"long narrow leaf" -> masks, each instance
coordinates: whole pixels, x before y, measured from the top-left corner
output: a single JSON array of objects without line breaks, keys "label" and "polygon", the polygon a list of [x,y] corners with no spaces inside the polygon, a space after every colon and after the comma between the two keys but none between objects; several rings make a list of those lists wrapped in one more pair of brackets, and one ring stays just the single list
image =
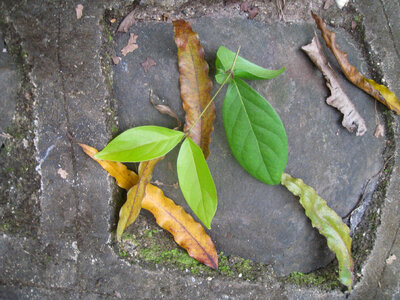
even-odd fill
[{"label": "long narrow leaf", "polygon": [[349,234],[350,230],[343,222],[341,218],[330,208],[327,206],[326,201],[319,197],[313,188],[307,185],[300,179],[296,179],[285,173],[283,173],[281,183],[293,194],[300,197],[300,202],[304,209],[307,216],[311,221],[313,227],[317,228],[320,233],[326,237],[328,246],[336,255],[339,265],[339,280],[351,290],[352,282],[353,261],[351,255],[351,238]]},{"label": "long narrow leaf", "polygon": [[172,130],[167,128],[155,126],[142,126],[129,129],[119,135],[110,142],[102,151],[95,155],[95,158],[105,160],[124,162],[138,162],[151,160],[163,156],[170,151],[182,140],[184,133],[179,131]]},{"label": "long narrow leaf", "polygon": [[177,161],[177,169],[179,184],[182,192],[189,206],[207,228],[210,229],[212,220],[217,208],[217,195],[215,186],[202,151],[190,138],[186,138],[181,147]]},{"label": "long narrow leaf", "polygon": [[223,106],[223,117],[225,130],[228,142],[235,157],[242,167],[253,176],[259,180],[268,184],[279,184],[288,159],[288,145],[286,133],[283,125],[278,115],[271,105],[258,93],[242,80],[235,78],[230,84],[227,91]]},{"label": "long narrow leaf", "polygon": [[139,166],[139,179],[136,185],[129,189],[127,196],[127,200],[121,208],[119,214],[119,219],[117,229],[117,240],[119,241],[125,229],[135,221],[139,214],[141,209],[143,199],[145,195],[146,187],[151,180],[153,171],[155,166],[163,157],[155,159],[149,161],[141,162]]},{"label": "long narrow leaf", "polygon": [[[271,70],[263,68],[245,59],[238,55],[235,66],[233,70],[234,77],[237,77],[245,79],[271,79],[276,77],[283,73],[285,69],[284,67],[278,70]],[[220,84],[224,81],[227,75],[227,71],[231,68],[236,54],[230,50],[223,46],[220,46],[217,52],[216,67],[217,69],[215,77],[217,82]]]},{"label": "long narrow leaf", "polygon": [[[188,131],[197,120],[211,99],[211,93],[212,83],[208,75],[209,68],[207,63],[204,58],[204,51],[200,43],[199,36],[193,31],[189,22],[182,20],[177,20],[173,22],[175,37],[175,42],[178,48],[179,79],[183,108],[186,113],[185,126],[184,131]],[[213,131],[213,121],[215,118],[215,105],[212,103],[199,121],[194,126],[188,134],[191,139],[201,148],[206,158],[208,157],[211,132]]]}]

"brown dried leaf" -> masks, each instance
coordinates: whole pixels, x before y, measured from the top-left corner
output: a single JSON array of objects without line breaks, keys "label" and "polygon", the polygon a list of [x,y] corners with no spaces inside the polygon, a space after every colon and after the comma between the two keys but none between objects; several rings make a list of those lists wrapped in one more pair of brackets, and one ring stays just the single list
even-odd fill
[{"label": "brown dried leaf", "polygon": [[127,44],[121,51],[122,55],[125,56],[129,53],[132,52],[138,48],[138,44],[137,46],[136,41],[138,37],[138,36],[132,33],[130,33],[130,37]]},{"label": "brown dried leaf", "polygon": [[151,67],[156,65],[156,62],[152,59],[148,57],[147,58],[144,62],[141,63],[141,64],[144,70],[144,72],[147,72],[150,68]]},{"label": "brown dried leaf", "polygon": [[190,215],[186,213],[182,207],[178,206],[170,199],[165,196],[162,190],[152,185],[148,185],[146,189],[146,195],[142,202],[142,208],[150,211],[155,217],[158,224],[163,228],[167,230],[173,235],[174,239],[178,245],[187,250],[189,255],[204,264],[214,269],[218,269],[218,256],[214,245],[211,239],[206,233],[201,225],[195,221]]},{"label": "brown dried leaf", "polygon": [[249,6],[249,1],[247,0],[240,5],[240,10],[244,12],[248,12]]},{"label": "brown dried leaf", "polygon": [[84,8],[82,4],[78,4],[75,9],[76,11],[76,15],[77,19],[80,19],[82,17],[83,9]]},{"label": "brown dried leaf", "polygon": [[369,94],[392,110],[396,111],[397,114],[400,114],[400,103],[396,95],[392,92],[386,87],[382,85],[378,84],[372,80],[366,78],[352,65],[348,62],[347,57],[347,53],[341,51],[338,47],[335,40],[336,38],[335,33],[329,30],[323,20],[319,16],[312,12],[311,12],[314,19],[328,47],[334,55],[347,79],[355,85],[364,91]]},{"label": "brown dried leaf", "polygon": [[253,19],[258,15],[259,11],[258,7],[254,6],[251,6],[248,10],[248,19]]},{"label": "brown dried leaf", "polygon": [[353,132],[356,127],[358,127],[356,135],[361,137],[367,130],[364,119],[359,114],[351,101],[341,87],[333,70],[330,66],[324,54],[316,33],[315,36],[310,44],[302,47],[302,48],[322,73],[327,81],[327,85],[331,92],[331,96],[326,99],[327,104],[336,108],[344,114],[342,124],[349,132]]},{"label": "brown dried leaf", "polygon": [[165,105],[156,104],[153,99],[152,94],[152,90],[150,90],[149,100],[153,106],[158,111],[162,114],[164,114],[168,115],[176,120],[177,124],[177,126],[173,129],[177,129],[181,126],[181,122],[178,116],[177,115],[169,106]]},{"label": "brown dried leaf", "polygon": [[83,144],[79,144],[79,145],[85,153],[93,159],[103,167],[111,176],[115,178],[118,186],[127,190],[134,186],[138,182],[138,178],[137,174],[130,170],[123,164],[119,162],[108,161],[104,160],[94,159],[94,155],[98,153],[98,150],[90,146]]},{"label": "brown dried leaf", "polygon": [[119,242],[125,229],[135,221],[140,212],[142,206],[142,202],[145,195],[146,187],[149,183],[151,179],[154,167],[158,162],[165,157],[161,157],[149,161],[141,162],[139,166],[139,178],[138,183],[129,189],[127,196],[127,200],[121,208],[119,214],[119,218],[116,235]]},{"label": "brown dried leaf", "polygon": [[[218,268],[218,256],[214,245],[211,239],[200,224],[194,221],[192,217],[186,213],[182,207],[178,206],[170,199],[165,196],[162,190],[148,183],[146,188],[146,192],[141,204],[143,208],[150,211],[155,217],[158,224],[163,228],[167,230],[173,235],[176,242],[182,247],[187,250],[190,256],[210,267],[216,269]],[[127,169],[126,166],[119,162],[98,160],[93,157],[98,151],[94,148],[83,144],[79,144],[87,155],[96,161],[112,176],[116,179],[118,185],[124,189],[129,190],[133,187],[138,184],[139,178],[135,173]]]},{"label": "brown dried leaf", "polygon": [[134,15],[134,10],[133,10],[126,16],[120,24],[118,28],[118,32],[128,32],[130,27],[134,24],[136,23],[136,21]]},{"label": "brown dried leaf", "polygon": [[121,61],[121,57],[120,57],[113,55],[112,58],[114,64],[116,65]]},{"label": "brown dried leaf", "polygon": [[[173,21],[175,36],[175,41],[178,48],[178,57],[180,78],[181,99],[182,97],[183,107],[186,113],[185,131],[189,130],[200,115],[211,99],[210,93],[212,87],[212,83],[208,76],[209,67],[204,58],[204,51],[200,44],[199,37],[192,29],[190,23],[182,20]],[[207,158],[209,154],[209,146],[211,133],[214,129],[212,124],[215,117],[215,106],[213,102],[190,132],[189,136],[203,151],[205,157]]]},{"label": "brown dried leaf", "polygon": [[380,136],[384,137],[385,133],[384,125],[382,124],[378,124],[376,127],[374,135],[377,138],[381,137]]}]

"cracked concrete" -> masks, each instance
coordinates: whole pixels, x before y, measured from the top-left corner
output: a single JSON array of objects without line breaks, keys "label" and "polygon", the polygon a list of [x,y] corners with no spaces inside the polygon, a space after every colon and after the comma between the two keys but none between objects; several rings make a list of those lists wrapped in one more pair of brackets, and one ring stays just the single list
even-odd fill
[{"label": "cracked concrete", "polygon": [[[217,275],[209,278],[158,266],[154,270],[139,264],[130,264],[119,257],[110,241],[110,234],[118,193],[113,182],[97,164],[86,157],[78,147],[76,140],[100,148],[111,138],[110,121],[114,96],[109,88],[105,59],[103,18],[106,8],[123,8],[112,1],[80,1],[84,7],[84,16],[78,21],[75,15],[76,1],[3,1],[0,5],[0,21],[13,29],[12,37],[5,38],[8,48],[17,43],[22,48],[27,69],[27,88],[22,81],[17,103],[26,103],[25,109],[17,110],[14,115],[25,120],[15,125],[20,131],[12,131],[13,140],[5,145],[23,145],[22,139],[27,139],[27,176],[17,171],[8,171],[17,174],[14,185],[30,186],[30,190],[15,191],[17,197],[1,198],[2,211],[18,211],[19,192],[30,196],[24,215],[6,219],[3,214],[0,241],[0,299],[149,299],[153,298],[256,299],[343,299],[347,296],[338,289],[331,291],[297,286],[280,280],[272,274],[264,274],[258,281],[250,282]],[[381,204],[380,222],[371,251],[361,266],[361,277],[348,297],[352,299],[395,299],[399,297],[400,223],[399,188],[400,184],[399,149],[400,126],[397,116],[393,116],[394,139],[390,142],[395,144],[393,170],[385,189],[385,196]],[[400,77],[398,34],[400,30],[399,17],[400,4],[394,0],[354,1],[354,6],[364,18],[365,42],[370,52],[372,63],[378,68],[388,86],[399,96],[400,88],[397,83]],[[323,13],[323,1],[299,1],[290,3],[288,10],[288,20],[296,8],[318,9]],[[272,6],[260,3],[260,16],[253,22],[263,22],[271,15],[270,23],[279,21]],[[224,17],[238,16],[245,18],[236,8],[225,8],[221,0],[203,10],[224,10]],[[179,1],[183,15],[198,16],[202,4]],[[331,20],[336,24],[346,21],[335,7],[331,7]],[[159,8],[141,6],[142,11],[160,12]],[[36,185],[34,175],[36,167],[40,177],[40,183]],[[165,9],[175,10],[174,5],[165,0]],[[386,260],[393,255],[398,258],[389,264]],[[36,158],[35,164],[29,165],[29,159]],[[309,16],[300,21],[310,22]],[[2,158],[10,160],[6,154]],[[61,168],[63,177],[58,172]],[[16,137],[21,132],[21,138]]]}]

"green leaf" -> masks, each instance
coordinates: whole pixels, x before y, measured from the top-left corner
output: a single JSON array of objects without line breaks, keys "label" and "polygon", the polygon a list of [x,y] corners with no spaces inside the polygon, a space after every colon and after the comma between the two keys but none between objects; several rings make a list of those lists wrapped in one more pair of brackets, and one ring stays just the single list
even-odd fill
[{"label": "green leaf", "polygon": [[304,209],[307,216],[311,221],[313,227],[317,228],[320,233],[321,234],[326,237],[328,246],[336,255],[339,265],[339,280],[351,290],[352,282],[353,261],[351,255],[351,238],[349,234],[350,230],[343,222],[341,218],[330,208],[327,206],[326,201],[319,197],[316,193],[314,189],[307,185],[300,179],[296,179],[285,173],[283,173],[281,183],[291,192],[295,195],[300,197],[300,202]]},{"label": "green leaf", "polygon": [[151,160],[163,156],[171,150],[181,141],[184,136],[184,132],[177,131],[162,127],[154,126],[142,126],[129,129],[119,135],[115,138],[100,152],[93,156],[97,159],[125,162],[137,162]]},{"label": "green leaf", "polygon": [[[283,73],[286,67],[283,67],[279,70],[271,70],[265,69],[239,56],[238,56],[233,72],[235,78],[237,77],[247,79],[271,79],[276,77]],[[236,53],[230,50],[223,46],[220,46],[217,52],[216,67],[217,71],[215,77],[217,82],[220,84],[224,81],[227,75],[226,71],[227,72],[232,66]]]},{"label": "green leaf", "polygon": [[280,183],[281,176],[286,166],[288,158],[288,145],[286,133],[283,125],[278,115],[270,104],[258,93],[242,80],[235,78],[230,84],[227,91],[223,106],[223,118],[227,139],[233,154],[242,167],[254,177],[261,181],[271,185]]},{"label": "green leaf", "polygon": [[179,184],[182,192],[187,202],[192,210],[206,227],[210,229],[212,220],[217,208],[217,195],[215,186],[201,148],[194,143],[190,138],[186,138],[180,149],[177,161],[177,169]]}]

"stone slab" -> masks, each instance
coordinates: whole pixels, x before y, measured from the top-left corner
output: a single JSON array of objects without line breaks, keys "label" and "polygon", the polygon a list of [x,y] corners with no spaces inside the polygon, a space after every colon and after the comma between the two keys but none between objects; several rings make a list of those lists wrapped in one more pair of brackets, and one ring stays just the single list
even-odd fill
[{"label": "stone slab", "polygon": [[[250,82],[252,86],[268,99],[280,115],[286,128],[289,142],[289,160],[286,171],[293,176],[301,178],[318,192],[339,215],[345,216],[357,202],[365,182],[378,172],[382,164],[383,141],[374,137],[375,121],[374,101],[349,83],[339,74],[339,79],[360,113],[366,121],[368,131],[362,138],[349,133],[341,126],[342,115],[325,103],[328,92],[321,74],[299,48],[310,42],[313,36],[314,27],[310,25],[288,25],[278,24],[268,25],[248,20],[205,17],[191,20],[193,28],[199,34],[213,77],[215,54],[220,45],[224,45],[234,51],[241,45],[241,56],[267,68],[287,67],[284,75],[269,81]],[[217,113],[208,162],[217,188],[219,200],[218,208],[210,233],[219,251],[274,265],[275,270],[281,275],[296,271],[307,272],[326,265],[334,258],[324,239],[311,226],[296,198],[281,186],[268,186],[254,179],[243,170],[232,156],[225,137],[221,113],[223,95],[219,95],[216,100]],[[114,90],[119,106],[119,119],[121,131],[135,126],[152,124],[173,127],[174,121],[158,113],[150,104],[148,98],[150,88],[166,104],[172,107],[183,118],[179,90],[176,50],[174,42],[172,24],[145,22],[132,26],[130,31],[138,35],[137,42],[140,48],[124,57],[114,69]],[[163,188],[167,195],[188,209],[180,192],[167,186],[177,182],[175,167],[177,151],[173,152],[157,166],[153,178],[167,184]],[[343,30],[338,30],[338,41],[342,49],[349,53],[349,60],[366,74],[367,67],[354,41]],[[118,34],[116,38],[117,54],[127,42],[130,34]],[[148,56],[158,63],[146,73],[140,65]],[[334,68],[339,70],[331,55],[327,55]],[[219,86],[214,82],[213,93]]]}]

